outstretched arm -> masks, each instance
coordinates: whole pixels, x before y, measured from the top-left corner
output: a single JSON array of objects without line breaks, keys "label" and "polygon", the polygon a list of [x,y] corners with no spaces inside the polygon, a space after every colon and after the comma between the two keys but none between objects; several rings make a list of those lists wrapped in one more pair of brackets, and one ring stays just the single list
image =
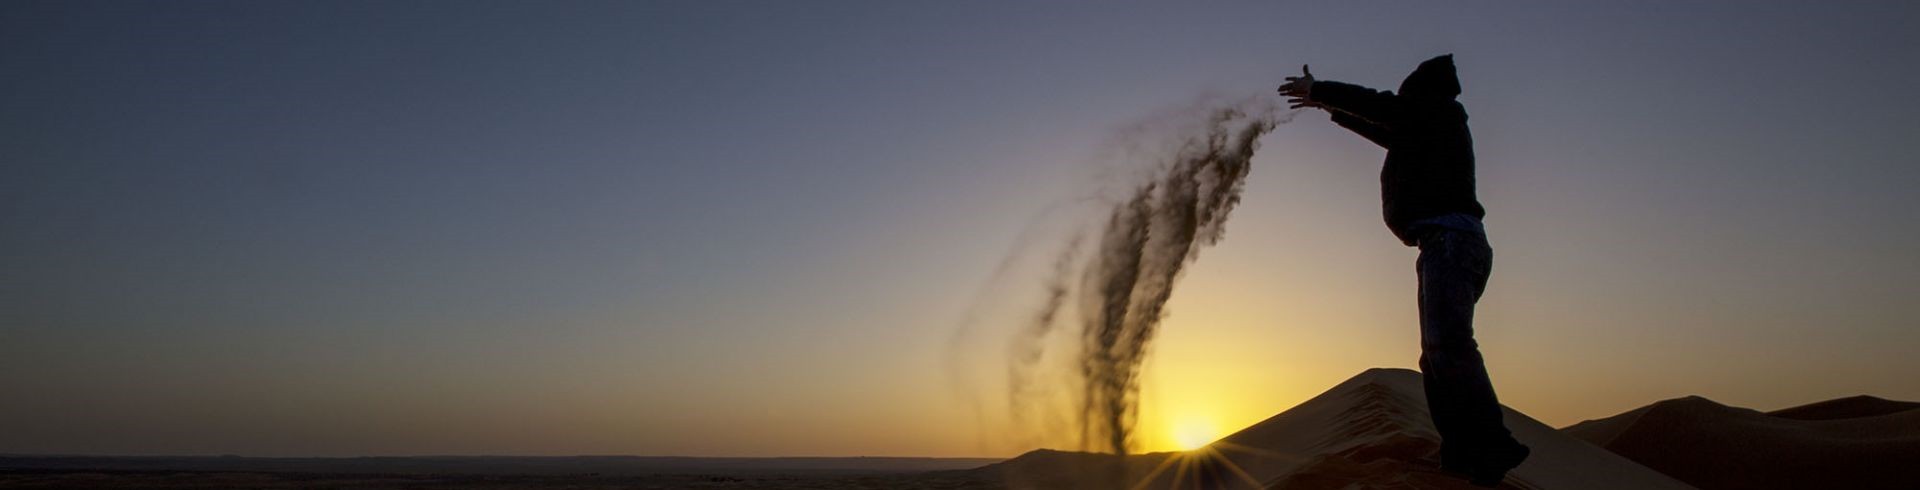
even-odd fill
[{"label": "outstretched arm", "polygon": [[1287,83],[1279,88],[1280,93],[1288,97],[1292,108],[1313,107],[1327,110],[1334,115],[1335,122],[1379,143],[1397,118],[1399,100],[1390,92],[1378,91],[1355,85],[1338,82],[1316,80],[1311,74],[1308,66],[1302,65],[1303,75],[1296,77],[1286,77]]},{"label": "outstretched arm", "polygon": [[1390,131],[1385,127],[1357,117],[1345,112],[1331,112],[1331,118],[1334,123],[1351,131],[1384,148],[1389,147],[1389,139]]}]

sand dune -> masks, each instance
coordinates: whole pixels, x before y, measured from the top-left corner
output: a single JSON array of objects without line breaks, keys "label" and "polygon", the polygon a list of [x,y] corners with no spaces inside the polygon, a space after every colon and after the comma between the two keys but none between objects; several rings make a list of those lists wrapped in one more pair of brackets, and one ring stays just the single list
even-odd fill
[{"label": "sand dune", "polygon": [[1728,406],[1697,396],[1663,401],[1604,419],[1587,421],[1565,428],[1564,432],[1608,449],[1703,489],[1798,489],[1819,488],[1874,489],[1920,489],[1920,443],[1920,404],[1859,396],[1800,406],[1769,413]]},{"label": "sand dune", "polygon": [[1767,414],[1776,417],[1800,420],[1828,420],[1877,416],[1901,412],[1920,408],[1920,403],[1888,400],[1866,395],[1859,395],[1803,405],[1769,412]]},{"label": "sand dune", "polygon": [[[1436,462],[1437,436],[1428,418],[1418,372],[1400,369],[1374,369],[1365,372],[1304,403],[1196,451],[1122,457],[1040,450],[978,471],[998,472],[1012,488],[1213,488],[1366,489],[1382,488],[1433,489],[1475,488],[1454,477],[1440,473]],[[1500,488],[1557,490],[1580,489],[1683,489],[1689,486],[1606,450],[1586,443],[1509,409],[1505,420],[1518,439],[1533,447],[1535,455],[1510,475]]]},{"label": "sand dune", "polygon": [[[1401,369],[1370,369],[1314,398],[1195,451],[1126,456],[1041,450],[979,468],[992,460],[908,458],[836,458],[438,457],[382,458],[82,457],[0,455],[0,487],[165,488],[303,488],[320,486],[350,488],[629,488],[1012,489],[1185,489],[1192,488],[1322,490],[1406,489],[1462,490],[1478,488],[1438,471],[1435,455],[1439,442],[1427,415],[1419,373]],[[1499,486],[1506,490],[1725,489],[1920,489],[1920,429],[1920,404],[1861,396],[1809,404],[1768,413],[1723,405],[1700,397],[1681,398],[1557,430],[1513,410],[1505,410],[1506,423],[1535,453]]]},{"label": "sand dune", "polygon": [[959,471],[998,461],[994,459],[865,457],[733,458],[600,456],[541,457],[499,456],[425,456],[403,457],[302,458],[142,456],[34,456],[0,455],[0,488],[191,490],[250,489],[405,489],[576,490],[721,488],[733,490],[790,489],[802,488],[842,490],[991,490],[1003,487],[998,481]]}]

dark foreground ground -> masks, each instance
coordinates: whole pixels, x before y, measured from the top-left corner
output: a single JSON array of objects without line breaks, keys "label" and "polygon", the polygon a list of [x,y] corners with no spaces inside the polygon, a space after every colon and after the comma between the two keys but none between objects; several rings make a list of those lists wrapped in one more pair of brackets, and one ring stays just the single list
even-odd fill
[{"label": "dark foreground ground", "polygon": [[965,471],[998,461],[990,459],[903,458],[657,458],[635,457],[538,457],[298,458],[181,457],[82,457],[0,456],[0,488],[197,489],[439,489],[443,488],[526,489],[986,489],[1003,488],[1001,483],[981,472]]}]

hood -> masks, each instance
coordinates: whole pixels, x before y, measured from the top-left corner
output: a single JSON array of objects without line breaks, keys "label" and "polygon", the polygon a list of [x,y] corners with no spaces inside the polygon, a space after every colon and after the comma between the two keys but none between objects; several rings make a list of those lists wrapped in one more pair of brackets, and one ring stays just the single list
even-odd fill
[{"label": "hood", "polygon": [[1451,53],[1432,58],[1420,64],[1402,83],[1399,90],[1400,95],[1416,97],[1434,97],[1451,99],[1459,95],[1461,91]]}]

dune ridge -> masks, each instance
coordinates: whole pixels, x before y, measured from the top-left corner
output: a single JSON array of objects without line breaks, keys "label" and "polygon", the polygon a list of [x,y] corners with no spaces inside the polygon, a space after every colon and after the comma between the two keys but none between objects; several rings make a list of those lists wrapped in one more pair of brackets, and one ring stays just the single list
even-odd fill
[{"label": "dune ridge", "polygon": [[1658,402],[1607,418],[1586,421],[1567,427],[1562,431],[1703,489],[1789,489],[1806,488],[1907,489],[1920,488],[1920,474],[1910,470],[1920,466],[1920,404],[1859,396],[1809,404],[1768,413],[1725,405],[1697,395]]},{"label": "dune ridge", "polygon": [[1909,410],[1920,409],[1920,402],[1913,402],[1889,400],[1867,395],[1858,395],[1802,405],[1768,412],[1771,416],[1802,420],[1826,420],[1875,416],[1896,413]]}]

